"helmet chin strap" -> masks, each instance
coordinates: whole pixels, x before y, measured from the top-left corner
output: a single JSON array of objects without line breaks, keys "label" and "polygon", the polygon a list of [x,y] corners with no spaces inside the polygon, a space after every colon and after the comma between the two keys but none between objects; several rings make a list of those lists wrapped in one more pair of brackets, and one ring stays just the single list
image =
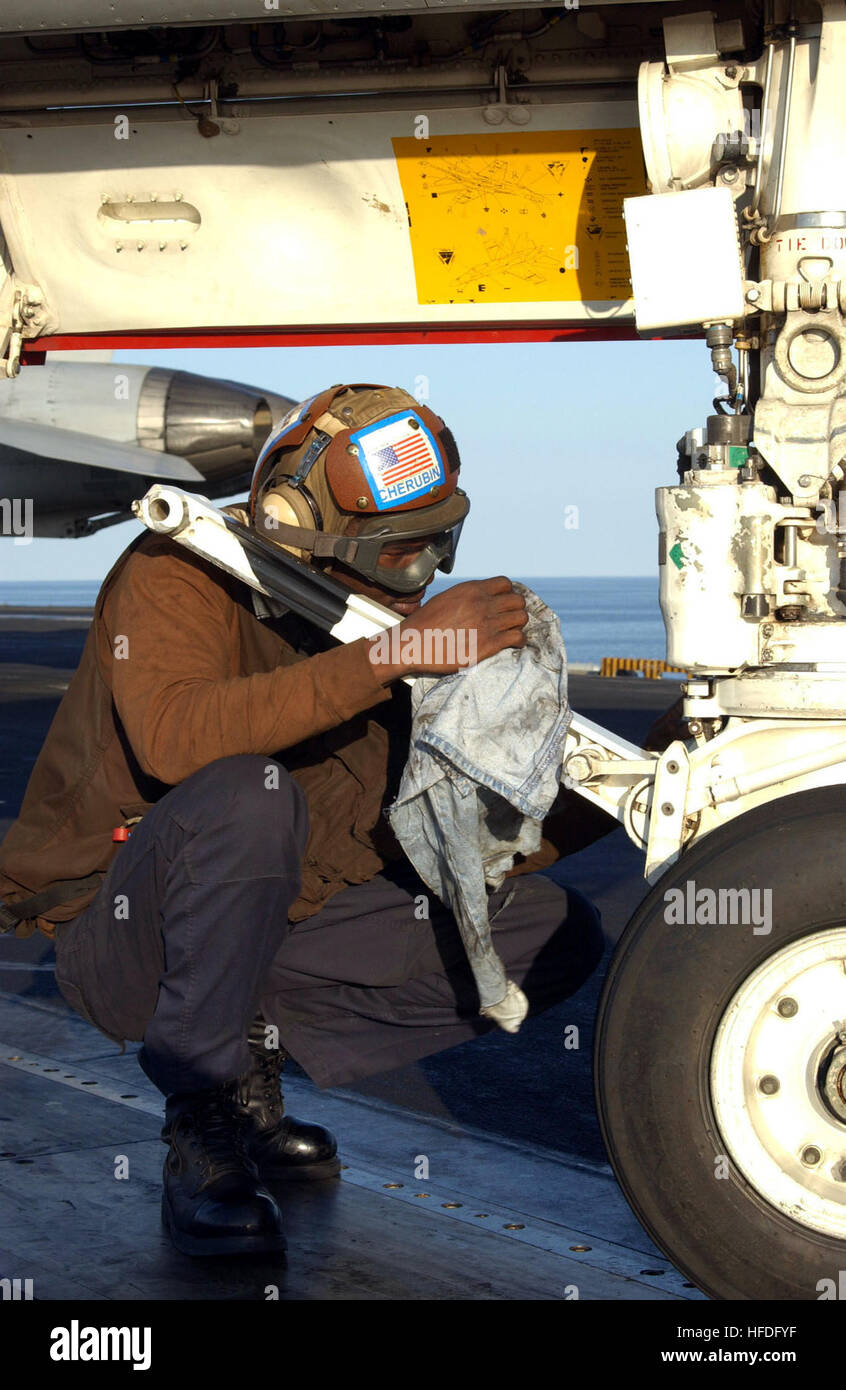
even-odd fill
[{"label": "helmet chin strap", "polygon": [[262,510],[257,529],[269,539],[281,544],[305,551],[319,558],[333,557],[349,564],[354,560],[358,547],[357,541],[353,538],[300,527],[281,521],[268,511]]}]

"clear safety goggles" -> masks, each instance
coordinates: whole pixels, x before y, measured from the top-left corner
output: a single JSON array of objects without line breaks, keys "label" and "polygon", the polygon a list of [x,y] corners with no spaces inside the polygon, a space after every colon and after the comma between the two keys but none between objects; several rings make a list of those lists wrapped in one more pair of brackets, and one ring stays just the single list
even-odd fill
[{"label": "clear safety goggles", "polygon": [[259,532],[275,543],[297,548],[321,559],[335,559],[380,587],[401,594],[414,593],[429,582],[437,569],[451,572],[462,527],[470,508],[469,499],[460,488],[443,501],[419,510],[354,518],[349,533],[337,534],[282,522],[259,507],[255,521]]},{"label": "clear safety goggles", "polygon": [[[452,571],[460,534],[469,509],[469,501],[461,489],[440,504],[426,509],[424,513],[410,513],[368,518],[359,522],[355,535],[336,538],[340,543],[333,550],[335,557],[378,586],[399,594],[413,593],[427,585],[438,568],[447,574]],[[419,525],[413,526],[415,516],[419,516]]]}]

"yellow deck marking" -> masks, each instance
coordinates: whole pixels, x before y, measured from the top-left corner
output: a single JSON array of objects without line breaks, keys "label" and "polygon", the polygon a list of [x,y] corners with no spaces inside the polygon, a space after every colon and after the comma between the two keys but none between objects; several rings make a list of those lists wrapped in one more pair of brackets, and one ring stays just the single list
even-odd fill
[{"label": "yellow deck marking", "polygon": [[631,297],[622,198],[646,192],[638,129],[615,129],[438,136],[426,140],[396,138],[392,142],[407,209],[419,304],[561,301],[625,301]]}]

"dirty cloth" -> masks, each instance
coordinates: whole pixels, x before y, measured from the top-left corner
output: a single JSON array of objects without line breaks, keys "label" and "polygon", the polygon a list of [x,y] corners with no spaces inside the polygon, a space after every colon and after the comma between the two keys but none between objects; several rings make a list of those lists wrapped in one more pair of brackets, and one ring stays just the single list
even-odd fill
[{"label": "dirty cloth", "polygon": [[540,847],[543,822],[558,795],[565,741],[572,714],[567,701],[566,653],[558,619],[534,592],[515,582],[527,605],[526,647],[505,649],[480,663],[443,678],[417,678],[412,688],[412,723],[410,752],[397,797],[388,812],[391,828],[422,879],[454,913],[479,993],[481,1014],[492,1018],[507,1031],[516,1033],[528,1010],[528,1000],[508,975],[493,945],[488,912],[488,891],[499,887],[518,854],[528,856]]}]

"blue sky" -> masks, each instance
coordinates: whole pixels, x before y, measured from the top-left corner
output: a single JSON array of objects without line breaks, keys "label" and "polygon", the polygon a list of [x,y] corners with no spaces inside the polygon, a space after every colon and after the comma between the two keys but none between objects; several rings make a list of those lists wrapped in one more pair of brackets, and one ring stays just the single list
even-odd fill
[{"label": "blue sky", "polygon": [[[454,572],[458,577],[504,573],[515,576],[655,575],[657,555],[657,527],[654,511],[654,488],[675,482],[675,442],[686,429],[705,423],[715,386],[705,345],[696,341],[431,346],[214,349],[115,352],[115,362],[146,363],[237,380],[301,399],[336,381],[370,381],[398,385],[416,394],[425,377],[430,405],[453,429],[462,457],[462,482],[472,501]],[[78,541],[38,540],[25,547],[0,540],[2,578],[23,580],[100,579],[138,530],[133,522]]]}]

